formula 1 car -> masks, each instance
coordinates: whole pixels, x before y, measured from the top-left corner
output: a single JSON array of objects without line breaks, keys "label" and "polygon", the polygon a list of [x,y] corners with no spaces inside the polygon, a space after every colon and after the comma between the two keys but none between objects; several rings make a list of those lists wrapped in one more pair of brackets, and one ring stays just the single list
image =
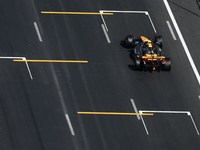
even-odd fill
[{"label": "formula 1 car", "polygon": [[162,51],[163,43],[162,36],[155,36],[154,39],[149,39],[144,36],[136,37],[135,37],[132,35],[127,35],[125,38],[126,47],[128,48],[132,48],[130,49],[133,50],[133,59],[134,63],[133,63],[135,71],[136,70],[143,70],[144,68],[146,69],[157,70],[170,71],[171,69],[171,59],[164,56],[164,52]]}]

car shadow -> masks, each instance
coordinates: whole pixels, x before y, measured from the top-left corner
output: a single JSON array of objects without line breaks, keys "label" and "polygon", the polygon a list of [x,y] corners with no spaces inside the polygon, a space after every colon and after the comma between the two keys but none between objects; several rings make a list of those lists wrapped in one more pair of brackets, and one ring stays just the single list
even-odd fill
[{"label": "car shadow", "polygon": [[133,50],[129,50],[126,52],[129,52],[129,56],[132,61],[134,61],[134,56],[133,58],[134,53]]},{"label": "car shadow", "polygon": [[199,1],[196,0],[197,5],[198,5],[200,11],[200,3],[199,5],[200,1],[198,0]]},{"label": "car shadow", "polygon": [[126,42],[123,40],[121,40],[120,44],[123,48],[127,49],[126,46]]},{"label": "car shadow", "polygon": [[128,65],[129,69],[133,70],[131,71],[137,71],[135,70],[133,65]]}]

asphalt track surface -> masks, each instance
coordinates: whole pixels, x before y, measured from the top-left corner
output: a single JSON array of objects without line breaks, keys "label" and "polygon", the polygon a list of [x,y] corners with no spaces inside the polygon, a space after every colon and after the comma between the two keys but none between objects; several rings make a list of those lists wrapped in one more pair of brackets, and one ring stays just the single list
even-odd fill
[{"label": "asphalt track surface", "polygon": [[[111,0],[104,1],[98,0],[51,1],[47,0],[15,1],[8,0],[0,2],[0,84],[0,144],[1,150],[59,150],[131,150],[135,149],[146,150],[198,150],[200,146],[200,137],[197,132],[200,127],[199,117],[200,113],[200,87],[181,42],[166,8],[163,0],[125,0],[121,1]],[[173,63],[171,72],[157,71],[134,71],[130,51],[123,47],[123,39],[127,34],[142,35],[149,37],[159,34],[163,36],[165,55],[171,58]],[[174,0],[168,2],[198,71],[200,70],[200,55],[199,51],[200,27],[200,10],[196,1],[184,0]],[[41,11],[82,12],[99,12],[99,10],[140,11],[145,11],[149,13],[157,33],[153,29],[152,24],[146,14],[116,13],[110,16],[103,16],[108,29],[107,35],[112,43],[108,43],[102,28],[103,21],[100,15],[67,15],[41,14]],[[114,115],[81,115],[76,113],[80,111],[87,112],[118,112],[135,113],[131,100],[132,98],[138,111],[154,111],[154,116],[142,116],[144,122],[136,116]],[[31,60],[85,60],[89,63],[54,63],[28,62],[28,66],[23,62],[14,62],[13,57],[24,57]],[[170,23],[177,40],[174,40],[166,22]],[[34,22],[37,24],[42,41],[38,37]],[[171,113],[159,113],[159,111],[168,111]],[[185,113],[173,113],[180,111]],[[11,57],[7,59],[2,57]]]}]

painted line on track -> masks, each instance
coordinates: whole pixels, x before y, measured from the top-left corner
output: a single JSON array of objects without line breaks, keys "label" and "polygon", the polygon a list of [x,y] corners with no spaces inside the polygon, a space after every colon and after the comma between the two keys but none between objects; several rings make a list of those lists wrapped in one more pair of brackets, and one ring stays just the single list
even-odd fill
[{"label": "painted line on track", "polygon": [[34,26],[38,37],[39,41],[42,42],[42,37],[41,37],[39,29],[36,22],[34,22]]},{"label": "painted line on track", "polygon": [[104,13],[104,12],[108,13],[112,12],[113,13],[139,13],[143,14],[147,12],[148,11],[126,11],[112,10],[100,10],[100,12]]},{"label": "painted line on track", "polygon": [[144,13],[147,15],[150,21],[155,33],[157,33],[157,32],[154,25],[152,20],[148,12]]},{"label": "painted line on track", "polygon": [[172,28],[169,21],[166,21],[167,24],[171,34],[174,40],[177,40]]},{"label": "painted line on track", "polygon": [[[111,10],[99,10],[100,13],[130,13],[143,14],[147,15],[150,21],[152,26],[155,33],[157,33],[157,32],[154,25],[152,20],[148,12],[146,11],[125,11]],[[101,17],[105,26],[107,31],[108,31],[108,29],[104,19],[102,15],[101,16]]]},{"label": "painted line on track", "polygon": [[45,11],[41,11],[41,13],[46,14],[67,14],[80,15],[113,15],[113,13],[103,13],[89,12],[59,12]]},{"label": "painted line on track", "polygon": [[[193,118],[190,112],[188,111],[158,111],[144,110],[139,110],[139,113],[142,113],[140,114],[145,113],[155,113],[153,114],[157,113],[161,113],[176,114],[188,114],[186,115],[190,116],[192,122],[198,135],[199,135],[199,132]],[[147,129],[147,127],[142,116],[141,117],[142,121],[147,134],[148,136],[149,134],[149,133]]]},{"label": "painted line on track", "polygon": [[167,0],[163,0],[164,3],[166,7],[170,17],[171,17],[171,19],[176,30],[180,40],[182,44],[186,54],[193,70],[199,84],[200,86],[200,76],[198,71],[192,58],[188,48],[183,37],[178,25],[172,12]]},{"label": "painted line on track", "polygon": [[[13,59],[18,60],[22,59],[24,62],[26,59],[26,57],[9,57],[5,56],[7,57],[1,56],[0,55],[0,59]],[[25,61],[26,65],[27,68],[31,79],[33,79],[33,77],[30,70],[29,66],[27,62],[26,63]]]},{"label": "painted line on track", "polygon": [[[27,61],[25,61],[29,74],[31,79],[33,79],[29,66]],[[25,56],[23,59],[22,57],[22,60],[26,60]]]},{"label": "painted line on track", "polygon": [[72,135],[75,136],[75,135],[71,122],[68,114],[65,114],[66,119],[68,123],[70,130]]},{"label": "painted line on track", "polygon": [[199,132],[193,118],[191,114],[191,112],[189,115],[192,121],[198,135],[199,135]]},{"label": "painted line on track", "polygon": [[102,28],[106,38],[108,43],[111,43],[110,39],[108,35],[104,26],[104,24],[101,24]]},{"label": "painted line on track", "polygon": [[[130,99],[135,112],[138,114],[138,111],[135,103],[133,99]],[[140,120],[140,115],[136,115],[138,120]]]},{"label": "painted line on track", "polygon": [[[107,32],[108,32],[108,30],[107,26],[103,17],[103,15],[100,15],[104,24],[105,27]],[[100,11],[98,12],[102,13],[104,12]]]},{"label": "painted line on track", "polygon": [[85,114],[98,115],[153,115],[153,113],[125,113],[111,112],[76,112],[79,114]]},{"label": "painted line on track", "polygon": [[88,63],[88,61],[72,60],[26,60],[28,59],[24,60],[13,59],[13,61],[22,62],[55,62],[68,63]]}]

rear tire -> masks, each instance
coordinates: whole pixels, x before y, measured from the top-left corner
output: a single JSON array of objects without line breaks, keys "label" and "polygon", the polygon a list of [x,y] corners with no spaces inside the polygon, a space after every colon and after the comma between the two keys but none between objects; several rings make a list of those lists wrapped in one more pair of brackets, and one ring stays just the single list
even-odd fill
[{"label": "rear tire", "polygon": [[128,48],[133,48],[134,46],[134,36],[132,35],[127,35],[125,39],[127,49]]},{"label": "rear tire", "polygon": [[166,71],[170,71],[171,69],[171,64],[172,66],[171,61],[171,59],[169,58],[165,58],[165,62],[166,61],[164,65],[163,63],[163,69],[161,70]]}]

